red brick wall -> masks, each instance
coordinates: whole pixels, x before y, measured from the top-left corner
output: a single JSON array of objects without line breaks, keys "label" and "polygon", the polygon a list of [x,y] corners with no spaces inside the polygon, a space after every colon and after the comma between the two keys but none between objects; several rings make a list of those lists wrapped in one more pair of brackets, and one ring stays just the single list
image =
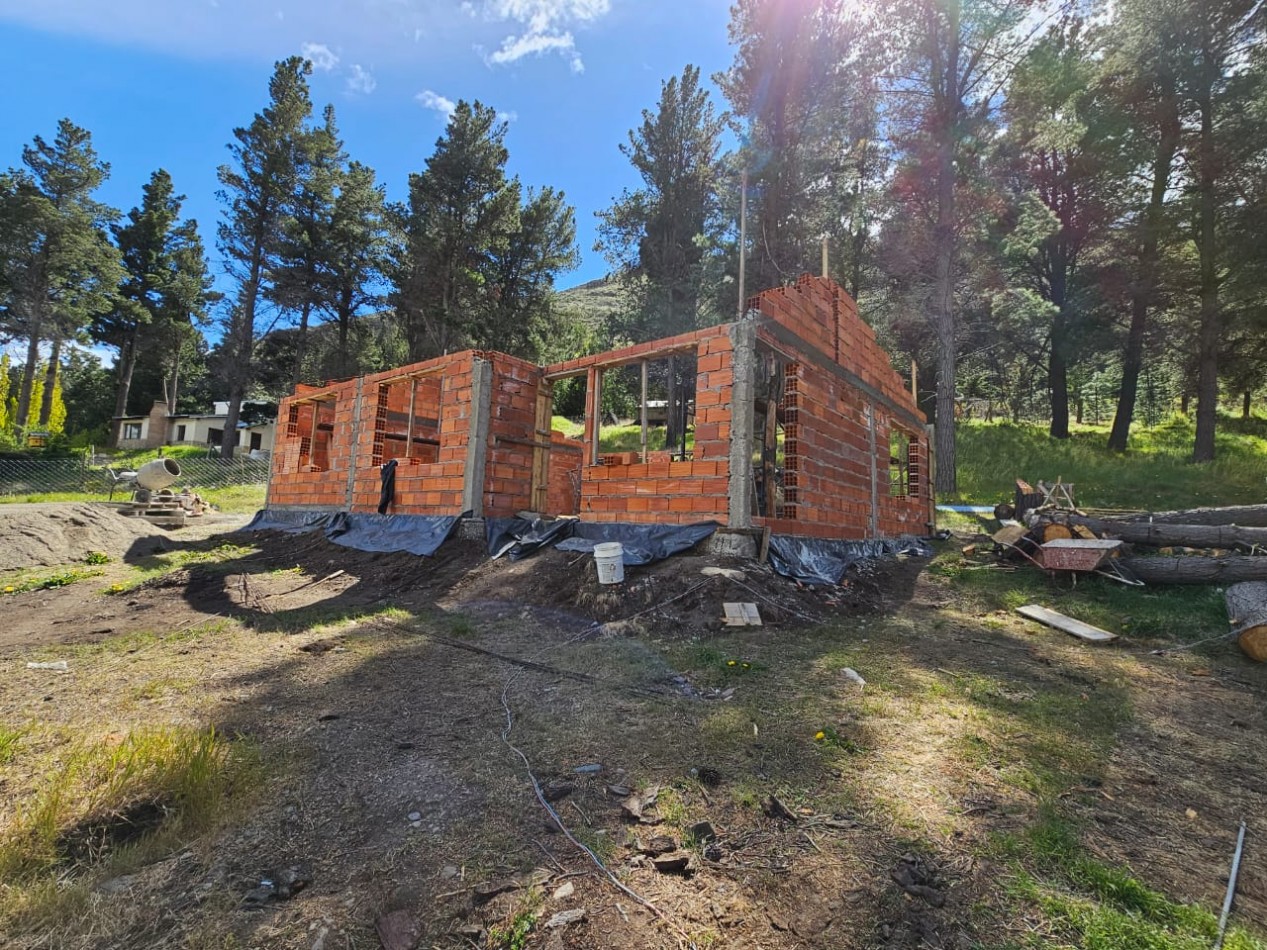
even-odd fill
[{"label": "red brick wall", "polygon": [[691,523],[713,519],[725,522],[727,517],[728,461],[679,461],[627,465],[589,466],[582,470],[581,518],[589,521],[612,522]]},{"label": "red brick wall", "polygon": [[[787,380],[783,409],[785,440],[784,495],[790,517],[753,519],[759,525],[769,524],[776,533],[835,538],[863,538],[871,534],[872,458],[866,408],[869,403],[875,418],[876,534],[924,533],[932,501],[926,476],[927,438],[924,428],[898,416],[893,410],[818,364],[824,358],[845,368],[918,419],[923,419],[901,376],[892,369],[887,353],[877,344],[873,329],[858,317],[856,303],[833,282],[806,276],[790,287],[763,292],[748,304],[801,339],[795,346],[777,336],[769,326],[758,326],[759,345],[770,348],[795,365],[794,375]],[[890,433],[895,427],[911,438],[914,478],[910,496],[890,497]]]},{"label": "red brick wall", "polygon": [[583,466],[585,449],[584,443],[579,440],[569,439],[561,431],[551,431],[552,448],[550,453],[547,500],[547,513],[553,515],[579,515],[579,499],[580,473]]},{"label": "red brick wall", "polygon": [[[730,401],[733,387],[732,346],[727,325],[694,332],[682,338],[695,342],[697,362],[695,443],[692,461],[652,461],[647,463],[589,466],[582,468],[580,515],[586,520],[607,522],[691,523],[708,520],[728,521]],[[643,344],[647,352],[658,344]]]},{"label": "red brick wall", "polygon": [[532,508],[531,488],[534,452],[533,443],[544,442],[546,437],[535,434],[537,392],[541,382],[541,368],[526,361],[498,353],[486,353],[485,357],[493,364],[489,425],[489,441],[485,473],[484,496],[485,515],[492,517],[512,516],[518,511]]}]

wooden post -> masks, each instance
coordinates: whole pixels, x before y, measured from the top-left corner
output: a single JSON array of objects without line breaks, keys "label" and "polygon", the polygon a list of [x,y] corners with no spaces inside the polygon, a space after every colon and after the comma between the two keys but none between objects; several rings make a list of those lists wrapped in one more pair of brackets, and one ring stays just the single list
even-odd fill
[{"label": "wooden post", "polygon": [[911,392],[913,400],[917,401],[918,397],[917,392],[917,364],[914,358],[912,358],[910,370],[911,376]]},{"label": "wooden post", "polygon": [[828,238],[825,234],[822,239],[821,258],[822,256],[822,277],[826,280],[829,276],[829,242]]},{"label": "wooden post", "polygon": [[641,461],[647,463],[648,445],[648,408],[647,404],[648,398],[648,362],[644,360],[640,362],[641,377]]},{"label": "wooden post", "polygon": [[405,458],[410,458],[412,450],[415,418],[415,411],[416,393],[418,382],[417,377],[411,378],[409,412],[408,417],[406,447]]},{"label": "wooden post", "polygon": [[548,503],[548,486],[550,455],[552,404],[552,384],[544,381],[538,385],[536,409],[536,421],[534,439],[532,481],[530,495],[532,502],[532,510],[540,514],[546,514]]}]

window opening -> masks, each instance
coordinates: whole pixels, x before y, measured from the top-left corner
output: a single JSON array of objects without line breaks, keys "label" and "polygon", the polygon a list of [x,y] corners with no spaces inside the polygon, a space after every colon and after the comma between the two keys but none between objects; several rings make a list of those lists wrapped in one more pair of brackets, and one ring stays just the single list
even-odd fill
[{"label": "window opening", "polygon": [[911,438],[898,429],[890,429],[890,461],[889,465],[890,481],[889,493],[891,497],[908,497],[911,492],[911,479],[910,458]]},{"label": "window opening", "polygon": [[441,378],[437,376],[412,376],[386,382],[379,385],[374,433],[372,463],[379,466],[392,459],[407,459],[425,463],[438,462],[440,415]]}]

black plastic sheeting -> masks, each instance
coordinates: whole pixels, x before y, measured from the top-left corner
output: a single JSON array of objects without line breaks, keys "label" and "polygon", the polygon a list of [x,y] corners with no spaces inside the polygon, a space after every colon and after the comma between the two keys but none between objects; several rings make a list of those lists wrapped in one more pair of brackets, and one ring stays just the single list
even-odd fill
[{"label": "black plastic sheeting", "polygon": [[406,552],[420,556],[432,556],[451,535],[463,516],[385,515],[366,513],[326,512],[263,509],[242,531],[277,531],[294,534],[320,530],[333,543],[361,551],[381,553]]},{"label": "black plastic sheeting", "polygon": [[616,523],[586,523],[571,519],[548,521],[512,518],[487,520],[486,527],[489,555],[495,558],[506,555],[513,561],[529,555],[542,547],[553,545],[560,550],[590,553],[598,543],[619,542],[622,546],[622,561],[625,566],[639,566],[661,560],[688,549],[713,534],[719,526],[714,522],[685,525],[624,524]]},{"label": "black plastic sheeting", "polygon": [[598,543],[619,542],[622,546],[622,561],[625,566],[645,565],[664,559],[688,549],[714,534],[719,525],[712,521],[688,525],[672,525],[576,522],[572,536],[556,545],[558,550],[590,553]]},{"label": "black plastic sheeting", "polygon": [[336,512],[320,511],[277,509],[262,509],[257,511],[252,521],[239,530],[246,531],[274,531],[292,534],[304,533],[315,530],[326,530]]},{"label": "black plastic sheeting", "polygon": [[540,519],[529,520],[516,518],[487,518],[485,525],[489,556],[496,559],[507,555],[511,561],[517,561],[532,554],[540,548],[551,545],[570,536],[576,522],[571,519],[559,519],[552,521]]},{"label": "black plastic sheeting", "polygon": [[463,516],[388,515],[339,513],[335,515],[325,534],[331,542],[360,551],[385,553],[406,552],[420,556],[432,556],[454,531]]},{"label": "black plastic sheeting", "polygon": [[770,539],[769,560],[776,573],[810,584],[833,585],[838,584],[849,566],[859,560],[888,556],[905,555],[931,557],[935,552],[920,538],[876,539],[850,541],[807,538],[773,534]]}]

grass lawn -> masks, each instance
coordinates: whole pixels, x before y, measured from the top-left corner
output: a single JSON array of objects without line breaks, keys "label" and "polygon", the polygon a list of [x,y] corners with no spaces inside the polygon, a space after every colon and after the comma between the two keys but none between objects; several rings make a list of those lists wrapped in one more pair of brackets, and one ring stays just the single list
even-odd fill
[{"label": "grass lawn", "polygon": [[1111,453],[1106,447],[1108,427],[1077,426],[1069,440],[1052,440],[1042,426],[966,422],[957,426],[958,495],[942,500],[953,503],[993,504],[1013,497],[1015,479],[1054,481],[1058,477],[1075,484],[1077,501],[1085,507],[1163,510],[1190,507],[1261,503],[1267,498],[1267,419],[1242,420],[1220,417],[1215,462],[1197,465],[1190,462],[1195,423],[1180,416],[1154,428],[1135,428],[1127,454]]}]

